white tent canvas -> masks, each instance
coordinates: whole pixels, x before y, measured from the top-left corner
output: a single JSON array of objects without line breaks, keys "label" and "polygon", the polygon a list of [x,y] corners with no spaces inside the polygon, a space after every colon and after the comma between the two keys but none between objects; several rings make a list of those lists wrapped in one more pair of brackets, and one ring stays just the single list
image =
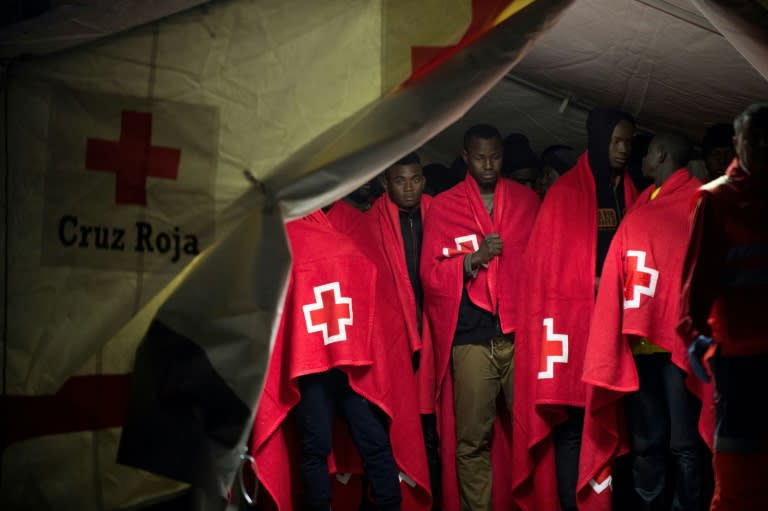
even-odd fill
[{"label": "white tent canvas", "polygon": [[526,134],[537,152],[552,144],[565,144],[581,150],[586,144],[586,116],[590,107],[601,106],[621,109],[635,116],[641,129],[651,133],[667,129],[685,132],[694,142],[700,142],[707,127],[715,123],[729,122],[750,103],[768,99],[768,69],[757,70],[750,62],[768,62],[768,46],[762,46],[746,58],[702,13],[693,1],[580,0],[572,6],[552,29],[540,39],[522,61],[459,121],[433,138],[422,151],[426,159],[448,165],[459,154],[463,131],[476,122],[491,122],[503,133],[517,132]]}]

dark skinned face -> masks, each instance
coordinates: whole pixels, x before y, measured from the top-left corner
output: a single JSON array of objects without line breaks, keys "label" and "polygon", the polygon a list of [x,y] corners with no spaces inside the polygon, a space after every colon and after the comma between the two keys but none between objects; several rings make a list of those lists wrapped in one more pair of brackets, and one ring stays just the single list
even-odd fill
[{"label": "dark skinned face", "polygon": [[419,206],[426,182],[423,174],[421,165],[417,163],[405,165],[395,165],[388,170],[385,176],[384,187],[392,201],[401,209],[410,210]]},{"label": "dark skinned face", "polygon": [[503,146],[502,141],[497,138],[486,139],[480,138],[472,138],[463,152],[463,158],[467,165],[468,171],[477,182],[481,190],[489,191],[495,189],[495,185],[500,175],[502,166]]}]

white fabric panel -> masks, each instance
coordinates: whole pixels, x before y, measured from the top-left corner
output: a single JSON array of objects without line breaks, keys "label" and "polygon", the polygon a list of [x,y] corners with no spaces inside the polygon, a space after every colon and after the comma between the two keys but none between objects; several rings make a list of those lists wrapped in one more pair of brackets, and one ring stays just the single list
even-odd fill
[{"label": "white fabric panel", "polygon": [[44,54],[68,48],[145,24],[204,3],[211,0],[79,0],[75,2],[55,2],[58,4],[39,16],[0,30],[0,58],[4,59],[31,54]]},{"label": "white fabric panel", "polygon": [[464,132],[473,124],[487,122],[494,124],[504,136],[515,131],[527,135],[535,152],[539,152],[551,144],[566,144],[578,149],[583,148],[586,142],[586,120],[587,110],[571,103],[561,112],[562,98],[548,95],[510,79],[505,79],[490,91],[461,119],[435,137],[418,152],[424,163],[438,162],[448,166],[461,154]]},{"label": "white fabric panel", "polygon": [[[768,79],[768,28],[765,24],[768,20],[768,12],[757,5],[752,6],[752,10],[764,21],[763,30],[754,24],[749,22],[734,12],[726,9],[717,3],[710,0],[691,0],[700,10],[718,29],[739,52],[761,73],[764,78]],[[750,20],[757,22],[761,20]],[[763,7],[767,8],[763,2]]]},{"label": "white fabric panel", "polygon": [[[546,88],[560,92],[586,104],[622,108],[636,116],[643,126],[653,130],[668,129],[683,130],[696,139],[700,139],[708,125],[718,122],[728,122],[749,104],[768,97],[768,83],[739,53],[724,37],[670,15],[643,3],[631,0],[580,0],[569,9],[553,29],[536,42],[532,50],[514,70],[515,74]],[[499,114],[488,120],[504,124],[509,113],[499,104]],[[543,115],[533,104],[525,107],[525,114],[538,119]],[[517,103],[525,104],[527,96],[521,96]],[[695,12],[695,7],[688,3],[685,9]],[[503,81],[496,87],[504,88],[510,85]],[[678,0],[676,4],[683,6],[685,2]]]},{"label": "white fabric panel", "polygon": [[[186,193],[184,201],[159,193],[171,181],[151,178],[147,180],[148,207],[114,203],[114,173],[85,170],[82,166],[89,138],[116,141],[120,136],[120,110],[138,109],[153,111],[152,144],[182,148],[179,177],[172,186],[183,186],[191,172],[204,172],[213,183],[209,197],[213,204],[206,224],[193,229],[203,239],[206,232],[220,237],[249,211],[262,205],[242,171],[248,169],[261,180],[300,146],[380,96],[380,4],[376,1],[321,2],[304,9],[300,0],[260,2],[237,0],[179,14],[160,23],[55,55],[13,63],[9,73],[10,228],[9,328],[7,389],[10,394],[52,393],[72,375],[189,261],[188,257],[175,262],[145,259],[132,267],[65,263],[48,257],[44,238],[56,245],[59,220],[82,205],[95,208],[88,223],[126,229],[125,252],[70,246],[82,261],[89,250],[103,260],[133,253],[134,243],[128,237],[135,222],[143,216],[151,220],[172,203],[180,211],[195,212],[205,208],[200,194]],[[218,123],[204,122],[177,109],[177,129],[163,129],[158,109],[164,101],[216,110]],[[65,171],[86,180],[68,190],[50,176]],[[207,165],[190,167],[189,155],[204,148],[215,153]],[[68,195],[71,206],[50,210],[53,195]],[[138,325],[125,352],[131,354],[146,325]],[[313,52],[333,35],[337,51]],[[105,108],[91,108],[94,98],[115,108],[113,113],[104,117]],[[66,157],[52,149],[60,140],[75,154]],[[181,232],[190,232],[183,214],[177,218]],[[125,214],[136,216],[129,221],[117,218]],[[187,142],[170,141],[178,135]]]},{"label": "white fabric panel", "polygon": [[[581,151],[586,145],[586,116],[589,108],[599,106],[623,109],[634,115],[642,129],[653,132],[668,129],[684,131],[696,142],[700,141],[707,127],[718,122],[729,122],[750,103],[768,99],[768,83],[736,49],[705,20],[690,0],[665,1],[661,0],[580,0],[567,10],[552,30],[540,38],[522,61],[460,120],[425,144],[419,151],[424,162],[448,165],[460,154],[464,130],[474,124],[486,122],[496,125],[504,136],[515,131],[527,135],[535,152],[554,144],[567,144]],[[564,111],[560,112],[564,99],[569,101]]]}]

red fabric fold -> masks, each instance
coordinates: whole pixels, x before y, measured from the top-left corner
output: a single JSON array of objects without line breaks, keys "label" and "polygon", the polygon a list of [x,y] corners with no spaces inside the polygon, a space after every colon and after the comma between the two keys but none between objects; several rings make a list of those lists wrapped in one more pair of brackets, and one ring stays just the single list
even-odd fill
[{"label": "red fabric fold", "polygon": [[[765,219],[768,215],[766,203],[766,178],[748,173],[742,169],[736,157],[732,162],[725,175],[702,186],[695,199],[695,209],[691,219],[693,224],[684,271],[682,303],[678,332],[690,344],[699,334],[708,335],[715,341],[705,356],[705,360],[716,352],[723,356],[749,356],[768,352],[764,333],[763,306],[766,287],[758,276],[768,265],[768,259],[759,251],[751,250],[736,258],[731,250],[742,253],[744,247],[765,245],[768,239],[765,227]],[[737,275],[742,275],[745,283],[739,284],[732,280]]]},{"label": "red fabric fold", "polygon": [[[418,325],[416,301],[410,279],[405,258],[405,251],[400,222],[399,209],[385,193],[364,216],[364,221],[360,223],[350,236],[358,241],[383,274],[390,278],[407,334],[408,345],[412,353],[420,351],[420,362],[417,377],[419,385],[419,404],[421,413],[434,413],[434,360],[431,345],[425,345],[419,330]],[[431,196],[423,195],[421,199],[420,212],[423,223],[432,200]]]},{"label": "red fabric fold", "polygon": [[[347,374],[352,388],[381,409],[388,416],[390,439],[395,460],[402,474],[403,509],[426,509],[430,506],[429,479],[417,400],[413,390],[416,385],[403,328],[397,329],[396,317],[399,313],[394,307],[378,299],[379,273],[373,263],[363,255],[352,240],[335,230],[321,212],[286,225],[293,257],[293,265],[280,325],[254,423],[252,454],[255,459],[254,468],[260,483],[280,510],[296,509],[300,504],[297,439],[289,412],[300,400],[297,377],[338,367]],[[358,476],[362,473],[360,458],[342,420],[335,425],[332,455],[329,459],[330,476],[335,476],[333,500],[355,509],[359,500]],[[324,318],[317,313],[318,287],[337,283],[340,305]],[[344,339],[338,338],[340,321],[348,316],[352,318],[344,328]],[[323,319],[328,320],[327,333],[316,326]],[[334,296],[321,293],[327,303]]]},{"label": "red fabric fold", "polygon": [[[429,337],[435,356],[436,408],[442,465],[443,496],[442,502],[444,511],[455,511],[460,509],[455,460],[456,441],[452,375],[450,369],[451,352],[464,282],[463,271],[464,255],[475,251],[486,235],[497,232],[503,241],[503,252],[485,268],[480,268],[477,277],[467,282],[467,290],[473,303],[490,311],[498,310],[504,333],[513,331],[517,322],[515,301],[522,256],[538,206],[538,199],[532,191],[521,185],[502,178],[496,183],[492,218],[487,212],[475,180],[469,174],[464,181],[434,198],[425,222],[421,267],[421,276],[425,294],[425,311],[424,338]],[[491,441],[493,474],[493,509],[509,509],[512,505],[510,492],[511,430],[508,417],[501,404]]]},{"label": "red fabric fold", "polygon": [[[383,257],[382,261],[393,278],[393,282],[406,325],[410,349],[414,353],[421,348],[421,337],[418,331],[418,324],[416,316],[416,303],[405,259],[405,252],[400,223],[399,210],[386,193],[380,198],[364,216],[365,220],[362,224],[367,237]],[[420,206],[421,216],[423,221],[433,198],[423,195]]]},{"label": "red fabric fold", "polygon": [[356,229],[365,217],[365,213],[354,207],[343,200],[337,200],[330,207],[325,214],[331,225],[338,231],[345,234],[349,234]]},{"label": "red fabric fold", "polygon": [[[594,179],[586,151],[579,159],[575,167],[563,175],[548,192],[536,221],[524,258],[525,269],[519,298],[521,323],[518,333],[515,362],[514,442],[513,455],[515,470],[513,474],[513,488],[516,504],[525,511],[559,511],[559,504],[556,480],[552,429],[566,418],[566,406],[584,407],[586,400],[586,388],[581,379],[588,331],[594,303],[597,227],[598,213]],[[629,208],[638,194],[626,171],[623,181],[625,203]]]}]

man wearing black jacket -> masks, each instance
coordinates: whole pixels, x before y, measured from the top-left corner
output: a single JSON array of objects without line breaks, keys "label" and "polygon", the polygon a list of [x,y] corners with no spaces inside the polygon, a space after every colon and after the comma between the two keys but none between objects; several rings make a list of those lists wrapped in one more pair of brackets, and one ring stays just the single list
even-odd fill
[{"label": "man wearing black jacket", "polygon": [[[421,339],[423,294],[419,271],[423,230],[422,222],[431,198],[423,194],[426,183],[419,157],[416,153],[410,153],[388,168],[382,176],[382,183],[386,192],[366,214],[366,220],[360,228],[365,230],[365,241],[369,249],[377,251],[379,257],[375,258],[379,271],[388,273],[392,278],[410,343],[414,372],[427,371],[432,374],[432,359],[429,346],[424,346]],[[419,384],[420,405],[433,499],[433,509],[439,508],[440,482],[440,464],[437,450],[438,444],[434,411],[434,388],[430,386],[431,378],[418,374]]]}]

